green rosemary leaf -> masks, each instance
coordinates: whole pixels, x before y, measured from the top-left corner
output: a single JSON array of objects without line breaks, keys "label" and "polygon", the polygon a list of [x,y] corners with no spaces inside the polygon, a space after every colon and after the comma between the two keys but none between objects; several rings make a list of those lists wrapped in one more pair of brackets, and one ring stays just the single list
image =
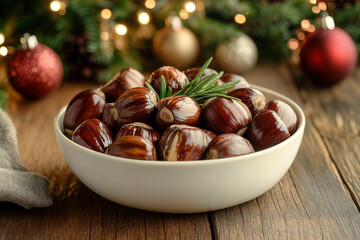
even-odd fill
[{"label": "green rosemary leaf", "polygon": [[187,78],[185,78],[185,84],[186,86],[189,82]]},{"label": "green rosemary leaf", "polygon": [[160,97],[159,96],[152,86],[147,82],[145,82],[146,87],[155,93],[158,99],[160,100]]},{"label": "green rosemary leaf", "polygon": [[195,83],[196,82],[191,81],[191,82],[184,86],[180,91],[175,94],[175,96],[182,95],[188,95],[188,94],[187,90],[191,88]]},{"label": "green rosemary leaf", "polygon": [[215,97],[222,97],[235,100],[235,101],[239,101],[240,100],[234,97],[230,96],[229,96],[225,94],[216,93],[214,94],[209,94],[205,96],[205,95],[201,97],[193,99],[201,106],[209,99]]},{"label": "green rosemary leaf", "polygon": [[166,84],[164,76],[162,74],[161,79],[160,94],[160,99],[163,99],[166,95]]},{"label": "green rosemary leaf", "polygon": [[240,82],[240,80],[236,80],[231,82],[230,82],[222,84],[223,85],[219,85],[217,89],[220,91],[226,90],[224,91],[226,91],[230,89],[236,85],[236,84]]},{"label": "green rosemary leaf", "polygon": [[206,82],[206,84],[204,84],[204,87],[208,87],[207,86],[216,84],[216,82],[220,79],[224,72],[223,71],[219,72],[211,81]]},{"label": "green rosemary leaf", "polygon": [[210,91],[215,88],[217,88],[217,85],[211,85],[206,87],[201,91],[205,93]]},{"label": "green rosemary leaf", "polygon": [[172,88],[168,87],[166,93],[166,97],[168,97],[172,96]]},{"label": "green rosemary leaf", "polygon": [[200,79],[202,75],[206,69],[210,64],[213,58],[212,57],[207,60],[207,61],[200,70],[196,76],[192,81],[193,82],[197,83]]},{"label": "green rosemary leaf", "polygon": [[214,76],[215,77],[208,79],[210,80],[204,81],[205,82],[201,85],[201,89],[200,88],[199,92],[203,92],[205,91],[200,91],[203,89],[204,89],[209,86],[218,86],[216,87],[220,86],[216,84],[216,83],[222,75],[224,73],[222,72],[219,73]]},{"label": "green rosemary leaf", "polygon": [[228,98],[229,97],[225,94],[219,93],[213,93],[209,94],[205,94],[194,98],[194,99],[199,100],[201,100],[206,99],[206,100],[213,97],[224,97]]},{"label": "green rosemary leaf", "polygon": [[195,92],[199,90],[197,89],[201,89],[204,84],[205,84],[210,80],[216,76],[215,72],[214,74],[209,74],[211,75],[206,76],[199,81],[196,85],[196,87],[192,88],[190,88],[192,89],[188,91],[189,96],[190,95]]}]

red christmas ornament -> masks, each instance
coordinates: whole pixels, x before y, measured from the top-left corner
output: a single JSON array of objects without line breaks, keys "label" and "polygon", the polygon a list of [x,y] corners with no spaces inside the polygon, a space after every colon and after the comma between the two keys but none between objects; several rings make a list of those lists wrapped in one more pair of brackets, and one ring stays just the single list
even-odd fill
[{"label": "red christmas ornament", "polygon": [[324,18],[330,18],[330,29],[320,29],[309,35],[301,49],[300,57],[302,68],[306,75],[313,81],[318,84],[325,85],[333,84],[339,82],[353,72],[357,64],[357,51],[355,43],[346,32],[339,28],[335,27],[331,17],[327,16]]},{"label": "red christmas ornament", "polygon": [[8,74],[10,82],[15,89],[25,97],[33,99],[42,97],[57,89],[61,82],[63,77],[63,65],[57,53],[47,46],[42,44],[38,44],[35,36],[29,36],[27,33],[24,37],[23,45],[23,49],[16,52],[13,58],[9,61],[8,68]]}]

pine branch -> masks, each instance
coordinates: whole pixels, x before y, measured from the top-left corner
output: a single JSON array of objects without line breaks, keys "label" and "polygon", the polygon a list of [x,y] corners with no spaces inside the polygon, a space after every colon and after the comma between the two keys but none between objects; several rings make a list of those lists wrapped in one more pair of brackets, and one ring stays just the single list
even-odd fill
[{"label": "pine branch", "polygon": [[346,25],[350,23],[354,23],[354,21],[359,22],[360,20],[360,4],[354,4],[352,7],[348,8],[341,9],[337,9],[334,11],[334,15],[335,23],[339,25]]},{"label": "pine branch", "polygon": [[74,13],[79,19],[87,35],[87,51],[91,53],[95,62],[103,64],[107,64],[112,60],[112,56],[105,53],[101,50],[100,29],[100,24],[98,14],[98,10],[96,5],[94,1],[78,0],[69,1],[68,9]]},{"label": "pine branch", "polygon": [[189,23],[189,27],[195,32],[200,39],[201,42],[204,47],[216,48],[219,44],[233,37],[239,36],[244,33],[235,24],[227,23],[217,20],[209,18],[199,18],[194,21]]},{"label": "pine branch", "polygon": [[3,86],[0,86],[0,108],[4,110],[6,109],[7,99],[7,95]]}]

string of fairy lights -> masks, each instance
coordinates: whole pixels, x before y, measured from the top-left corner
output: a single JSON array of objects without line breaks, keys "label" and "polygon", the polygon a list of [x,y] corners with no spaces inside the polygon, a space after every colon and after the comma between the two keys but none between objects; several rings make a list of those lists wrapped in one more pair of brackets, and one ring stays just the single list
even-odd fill
[{"label": "string of fairy lights", "polygon": [[[307,32],[308,33],[310,33],[315,32],[316,28],[314,24],[313,24],[307,19],[303,19],[300,24],[300,29],[299,27],[296,31],[296,38],[290,38],[287,43],[287,47],[291,50],[295,52],[298,52],[301,46],[301,43],[305,40]],[[328,9],[332,9],[335,8],[335,4],[331,2],[325,3],[327,2],[314,0],[309,0],[310,4],[313,5],[311,9],[313,13],[318,14],[327,13]],[[332,25],[334,28],[334,24],[332,18],[325,17],[325,21],[327,21],[327,25],[331,27]]]},{"label": "string of fairy lights", "polygon": [[[129,32],[129,28],[125,22],[117,22],[112,19],[113,14],[111,9],[105,8],[100,11],[100,30],[101,28],[100,38],[103,42],[103,46],[104,48],[109,46],[108,42],[113,39],[115,47],[120,50],[126,48],[126,39],[124,38]],[[157,3],[155,0],[145,0],[143,4],[145,9],[137,11],[137,20],[140,26],[136,32],[136,36],[144,39],[151,38],[156,30],[155,25],[151,23],[151,19],[152,19],[150,11],[156,7]],[[316,30],[315,25],[311,23],[308,19],[303,19],[301,22],[300,27],[296,32],[296,38],[290,38],[287,42],[287,47],[293,51],[297,51],[300,47],[302,42],[305,38],[307,33],[313,32]],[[203,12],[205,9],[205,5],[204,0],[192,0],[183,2],[183,8],[178,13],[179,17],[184,20],[189,19],[190,16],[196,12]],[[312,12],[316,14],[320,14],[327,11],[330,8],[334,8],[333,3],[315,0],[308,0],[312,6]],[[67,2],[64,0],[52,0],[49,5],[50,10],[57,13],[61,16],[66,15]],[[11,53],[15,52],[15,48],[11,46],[5,46],[6,40],[4,33],[0,33],[0,56],[4,57]],[[234,22],[238,24],[245,24],[247,20],[246,16],[247,12],[245,14],[239,13],[234,16]]]}]

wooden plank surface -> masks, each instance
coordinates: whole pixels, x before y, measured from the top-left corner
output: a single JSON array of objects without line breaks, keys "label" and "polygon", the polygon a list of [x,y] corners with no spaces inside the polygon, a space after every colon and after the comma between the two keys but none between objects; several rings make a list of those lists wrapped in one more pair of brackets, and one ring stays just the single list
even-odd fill
[{"label": "wooden plank surface", "polygon": [[[340,176],[339,172],[331,158],[325,142],[319,132],[321,128],[316,128],[311,118],[307,117],[307,123],[303,141],[298,154],[290,170],[276,186],[266,193],[255,200],[235,207],[215,212],[212,216],[216,239],[351,239],[360,239],[360,217],[359,212]],[[282,66],[278,68],[270,65],[262,65],[258,71],[251,72],[246,77],[251,83],[267,87],[278,91],[294,100],[302,106],[307,116],[311,114],[318,113],[318,109],[312,108],[313,104],[304,104],[298,89],[300,85],[296,85],[286,67]],[[359,178],[360,172],[351,172],[355,175],[348,174],[348,178],[354,181]],[[347,105],[349,112],[353,107],[352,105]],[[327,115],[318,114],[325,120]],[[348,160],[356,163],[355,158]],[[324,89],[324,96],[328,90]]]},{"label": "wooden plank surface", "polygon": [[53,129],[53,120],[57,112],[62,106],[66,105],[75,94],[84,89],[96,87],[96,85],[70,83],[63,85],[58,91],[46,98],[36,101],[26,102],[22,101],[15,104],[16,108],[11,111],[11,116],[17,129],[20,155],[25,166],[29,171],[37,172],[49,178],[50,183],[49,190],[54,202],[50,208],[25,210],[12,204],[0,203],[0,239],[142,239],[211,239],[211,230],[207,214],[181,215],[163,214],[147,212],[125,207],[111,202],[95,194],[81,183],[70,170],[62,156],[56,141]]},{"label": "wooden plank surface", "polygon": [[65,83],[58,91],[43,99],[29,102],[18,101],[10,113],[18,132],[19,149],[24,165],[30,170],[44,175],[50,179],[50,192],[54,202],[50,208],[26,210],[9,203],[0,203],[0,239],[322,239],[360,239],[359,191],[360,173],[359,160],[360,150],[359,127],[359,91],[360,85],[356,75],[331,89],[319,89],[289,70],[286,66],[264,63],[245,76],[249,82],[275,90],[289,96],[302,106],[307,118],[307,124],[301,148],[290,170],[277,185],[265,194],[256,199],[235,207],[209,213],[182,215],[153,213],[129,208],[113,203],[92,192],[80,182],[67,166],[58,148],[53,130],[53,120],[57,111],[71,99],[73,95],[83,89],[95,87],[96,85],[85,83]]},{"label": "wooden plank surface", "polygon": [[360,68],[350,77],[344,81],[330,88],[323,88],[315,87],[305,79],[294,76],[298,83],[301,81],[306,84],[298,84],[302,99],[309,109],[308,118],[314,123],[330,154],[331,158],[339,172],[341,177],[359,209],[360,209],[360,118]]}]

